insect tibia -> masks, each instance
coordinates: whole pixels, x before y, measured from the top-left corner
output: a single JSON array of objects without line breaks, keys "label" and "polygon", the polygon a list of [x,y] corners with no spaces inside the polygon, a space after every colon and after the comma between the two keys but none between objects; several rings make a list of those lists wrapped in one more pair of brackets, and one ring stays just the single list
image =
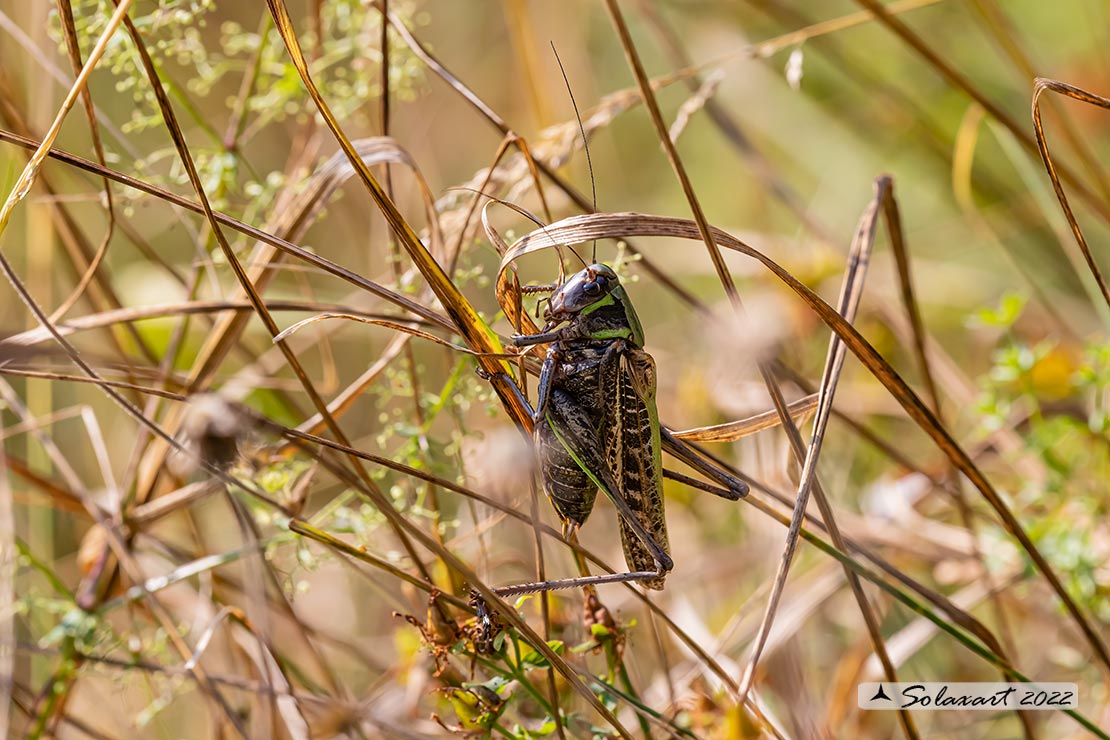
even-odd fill
[{"label": "insect tibia", "polygon": [[524,295],[547,294],[551,293],[560,287],[558,284],[544,284],[542,285],[533,285],[521,286],[520,290]]}]

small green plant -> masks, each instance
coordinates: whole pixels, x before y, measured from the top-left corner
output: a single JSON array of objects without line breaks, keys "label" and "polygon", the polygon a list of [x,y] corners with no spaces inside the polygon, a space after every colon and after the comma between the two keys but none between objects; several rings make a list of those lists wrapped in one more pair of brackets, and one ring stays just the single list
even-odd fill
[{"label": "small green plant", "polygon": [[[1110,345],[1098,337],[1078,346],[1055,339],[1029,340],[1019,326],[1026,299],[1007,293],[996,308],[977,312],[973,323],[999,332],[989,371],[980,378],[980,393],[976,409],[984,437],[1001,432],[1014,433],[1022,446],[1010,453],[1012,464],[1027,456],[1037,461],[1044,472],[1040,478],[1015,481],[1013,493],[1020,516],[1032,539],[1063,575],[1070,591],[1102,620],[1110,620],[1110,571],[1104,566],[1110,556],[1110,528],[1107,524],[1106,480],[1110,480],[1110,447],[1107,443],[1107,390],[1110,386]],[[1032,573],[1032,564],[1026,560],[1027,572]]]}]

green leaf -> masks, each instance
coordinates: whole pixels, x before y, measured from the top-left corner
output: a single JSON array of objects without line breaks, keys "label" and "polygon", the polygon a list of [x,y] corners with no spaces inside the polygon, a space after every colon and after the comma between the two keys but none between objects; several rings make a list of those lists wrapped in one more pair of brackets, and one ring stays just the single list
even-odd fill
[{"label": "green leaf", "polygon": [[997,307],[980,309],[975,315],[973,321],[982,325],[1006,328],[1012,326],[1022,312],[1028,300],[1026,296],[1012,292],[1007,292],[1001,298]]},{"label": "green leaf", "polygon": [[599,641],[612,635],[612,631],[602,624],[598,623],[594,623],[591,627],[591,635],[598,639]]}]

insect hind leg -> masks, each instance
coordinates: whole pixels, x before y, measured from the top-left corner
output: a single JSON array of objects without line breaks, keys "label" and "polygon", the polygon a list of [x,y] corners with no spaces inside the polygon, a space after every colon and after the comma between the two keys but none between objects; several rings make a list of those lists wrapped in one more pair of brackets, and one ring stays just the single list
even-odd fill
[{"label": "insect hind leg", "polygon": [[747,483],[717,466],[706,461],[689,445],[676,437],[665,427],[661,427],[661,438],[665,450],[681,461],[700,473],[722,485],[724,489],[708,485],[689,477],[664,469],[664,476],[729,500],[738,500],[748,495],[749,487]]},{"label": "insect hind leg", "polygon": [[661,568],[654,571],[636,571],[591,575],[584,556],[578,546],[577,532],[580,525],[570,521],[564,521],[564,536],[574,547],[573,552],[581,576],[576,577],[510,585],[493,589],[494,593],[503,598],[530,593],[537,593],[581,587],[592,593],[594,586],[612,583],[624,583],[657,580],[667,572]]}]

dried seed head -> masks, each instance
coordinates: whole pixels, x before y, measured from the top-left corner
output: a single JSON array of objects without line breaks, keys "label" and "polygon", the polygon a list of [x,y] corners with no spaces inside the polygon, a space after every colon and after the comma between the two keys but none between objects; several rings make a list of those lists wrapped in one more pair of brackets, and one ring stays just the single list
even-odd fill
[{"label": "dried seed head", "polygon": [[591,591],[586,596],[583,606],[583,610],[584,624],[588,631],[592,631],[593,625],[600,624],[613,634],[617,633],[618,626],[607,607],[601,603],[595,592]]},{"label": "dried seed head", "polygon": [[76,563],[81,574],[86,577],[94,574],[94,570],[101,568],[104,560],[108,554],[108,537],[102,525],[98,523],[94,523],[81,540],[76,557]]},{"label": "dried seed head", "polygon": [[217,394],[203,393],[191,397],[186,408],[179,438],[182,444],[192,455],[177,453],[170,458],[169,463],[173,474],[183,477],[194,471],[198,465],[195,457],[221,469],[229,468],[238,458],[240,440],[247,430],[246,420],[234,406]]}]

